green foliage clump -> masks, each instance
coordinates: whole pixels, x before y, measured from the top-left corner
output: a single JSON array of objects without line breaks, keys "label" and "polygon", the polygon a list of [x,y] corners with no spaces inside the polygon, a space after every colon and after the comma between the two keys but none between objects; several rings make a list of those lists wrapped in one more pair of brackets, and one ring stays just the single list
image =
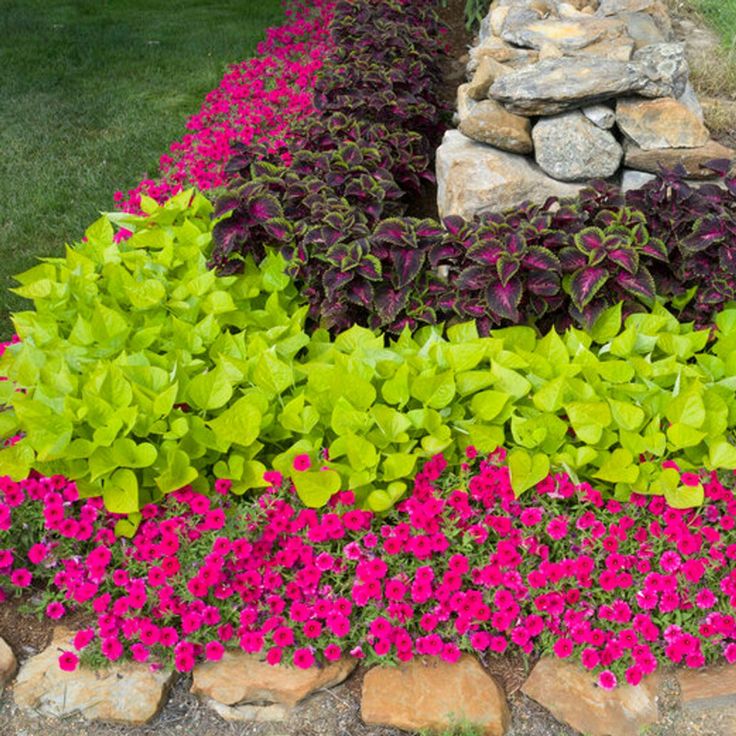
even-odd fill
[{"label": "green foliage clump", "polygon": [[[76,482],[84,495],[102,495],[109,510],[127,514],[188,483],[203,491],[212,477],[231,479],[236,494],[266,485],[262,474],[270,466],[290,476],[304,504],[321,507],[338,488],[353,488],[360,502],[376,511],[388,510],[405,491],[419,459],[442,452],[451,459],[471,444],[484,452],[506,446],[514,491],[521,493],[557,469],[626,497],[632,492],[664,494],[673,506],[698,503],[703,489],[682,489],[678,474],[662,467],[663,460],[676,460],[681,469],[736,468],[736,449],[729,440],[736,421],[736,307],[720,313],[714,333],[681,323],[661,306],[622,321],[621,304],[602,313],[589,333],[574,328],[541,336],[532,327],[508,327],[481,338],[474,323],[406,330],[388,345],[384,336],[356,325],[333,339],[325,329],[304,333],[306,310],[284,270],[283,258],[272,252],[257,266],[249,256],[240,275],[218,278],[206,268],[212,247],[211,204],[189,191],[160,207],[151,202],[147,217],[118,216],[119,222],[135,232],[130,239],[116,244],[112,224],[104,218],[88,230],[85,242],[68,248],[65,257],[48,259],[19,277],[21,295],[34,300],[36,310],[15,314],[14,323],[22,342],[9,346],[0,362],[1,390],[0,432],[5,438],[22,431],[22,439],[0,451],[0,472],[22,477],[32,468],[47,474],[62,473]],[[309,454],[313,468],[294,470],[294,457]]]},{"label": "green foliage clump", "polygon": [[237,490],[261,485],[264,466],[254,460],[262,416],[258,403],[248,400],[248,390],[235,390],[248,377],[253,390],[283,389],[289,373],[286,363],[309,341],[302,328],[305,310],[292,306],[296,293],[283,273],[284,262],[273,254],[258,268],[250,261],[241,277],[218,279],[206,266],[211,246],[212,206],[203,196],[184,191],[160,208],[149,200],[147,217],[115,216],[135,234],[116,244],[112,223],[104,217],[87,230],[84,242],[67,248],[64,258],[50,258],[16,278],[22,285],[15,292],[34,301],[35,310],[14,314],[13,323],[22,342],[9,346],[1,362],[2,400],[11,407],[0,415],[0,429],[5,437],[19,429],[25,434],[19,442],[0,451],[0,469],[18,479],[32,468],[47,474],[59,472],[76,481],[83,495],[102,495],[109,510],[126,514],[188,483],[202,487],[207,472],[226,454],[239,472]]}]

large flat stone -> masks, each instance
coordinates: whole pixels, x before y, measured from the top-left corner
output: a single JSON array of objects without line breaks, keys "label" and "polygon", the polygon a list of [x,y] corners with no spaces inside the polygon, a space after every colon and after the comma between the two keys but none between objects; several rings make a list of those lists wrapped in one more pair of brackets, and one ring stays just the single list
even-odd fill
[{"label": "large flat stone", "polygon": [[553,43],[563,51],[571,51],[583,48],[604,38],[616,38],[624,32],[626,24],[616,19],[593,19],[585,17],[575,20],[563,20],[552,18],[527,22],[516,25],[510,24],[513,17],[510,13],[504,24],[501,36],[506,41],[521,46],[539,49],[546,43]]},{"label": "large flat stone", "polygon": [[532,152],[531,124],[528,118],[508,112],[504,107],[494,100],[484,100],[477,103],[469,113],[461,120],[459,128],[462,133],[473,140],[492,145],[502,150],[520,153],[528,153]]},{"label": "large flat stone", "polygon": [[272,703],[292,707],[318,689],[333,687],[346,679],[356,666],[357,659],[345,658],[325,666],[304,669],[283,665],[272,666],[261,657],[240,652],[226,652],[221,660],[214,662],[205,662],[196,666],[193,673],[192,693],[231,706],[253,703]]},{"label": "large flat stone", "polygon": [[436,167],[438,186],[438,207],[440,216],[459,215],[470,220],[475,214],[503,211],[514,207],[525,201],[544,202],[550,195],[565,198],[574,197],[583,186],[556,181],[547,175],[528,157],[498,150],[490,146],[471,140],[458,131],[446,131],[442,144],[437,150]]},{"label": "large flat stone", "polygon": [[646,727],[656,723],[658,719],[657,694],[660,680],[656,675],[645,678],[638,686],[620,685],[612,691],[606,691],[597,686],[595,676],[578,665],[551,657],[544,657],[537,663],[522,688],[523,692],[549,710],[556,718],[588,736],[639,736]]},{"label": "large flat stone", "polygon": [[685,169],[687,177],[695,179],[709,179],[717,176],[703,166],[710,161],[720,159],[736,160],[736,151],[711,140],[704,146],[697,148],[677,148],[646,150],[640,148],[628,142],[624,142],[624,157],[625,165],[630,168],[653,173],[657,173],[661,167],[671,169],[678,165],[682,165]]},{"label": "large flat stone", "polygon": [[697,115],[684,104],[672,98],[661,98],[653,100],[644,100],[640,98],[621,98],[616,103],[616,119],[618,126],[628,139],[644,150],[667,148],[697,148],[706,145],[710,138],[709,132]]},{"label": "large flat stone", "polygon": [[503,736],[510,725],[510,713],[504,694],[494,680],[473,657],[465,655],[457,663],[448,663],[436,658],[417,658],[396,667],[374,667],[365,676],[362,689],[361,716],[365,724],[389,726],[412,732],[425,730],[444,731],[462,722],[474,727],[485,736]]},{"label": "large flat stone", "polygon": [[687,67],[682,46],[675,44],[656,44],[637,51],[630,62],[616,61],[601,57],[589,56],[546,60],[515,70],[495,80],[489,91],[489,96],[503,103],[511,112],[530,115],[550,115],[632,93],[648,97],[678,96],[684,92],[687,79]]},{"label": "large flat stone", "polygon": [[536,161],[544,172],[553,178],[564,181],[586,181],[592,179],[611,177],[618,169],[622,158],[623,151],[611,132],[598,127],[580,111],[573,111],[556,116],[541,118],[534,127],[532,134]]},{"label": "large flat stone", "polygon": [[60,628],[55,631],[53,640],[49,647],[23,664],[19,672],[13,691],[15,701],[18,706],[49,716],[62,717],[79,712],[85,719],[132,724],[144,724],[153,718],[161,709],[174,672],[168,670],[151,671],[148,665],[129,662],[113,665],[103,670],[93,670],[80,667],[72,672],[61,671],[58,661],[61,650],[73,651],[72,643],[73,633]]}]

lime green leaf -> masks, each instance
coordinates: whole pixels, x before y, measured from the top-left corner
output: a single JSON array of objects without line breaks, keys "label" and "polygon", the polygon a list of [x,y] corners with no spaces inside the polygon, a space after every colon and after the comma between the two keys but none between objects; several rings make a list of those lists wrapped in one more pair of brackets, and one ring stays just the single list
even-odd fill
[{"label": "lime green leaf", "polygon": [[387,455],[383,463],[383,478],[387,481],[391,481],[410,476],[415,467],[417,459],[417,455],[404,453],[394,453]]},{"label": "lime green leaf", "polygon": [[616,305],[605,310],[600,314],[594,322],[590,330],[590,334],[593,340],[600,344],[607,343],[618,335],[620,331],[622,322],[622,302],[618,302]]},{"label": "lime green leaf", "polygon": [[483,421],[491,421],[501,413],[510,397],[508,393],[492,390],[488,390],[475,395],[471,401],[471,410],[474,416]]},{"label": "lime green leaf", "polygon": [[633,483],[637,480],[639,472],[638,468],[633,463],[633,457],[632,453],[625,449],[616,449],[608,456],[593,477],[598,478],[613,483],[622,483],[629,484]]},{"label": "lime green leaf", "polygon": [[667,430],[667,439],[674,449],[681,449],[696,446],[703,440],[706,435],[705,433],[696,429],[689,425],[677,422],[671,425]]},{"label": "lime green leaf", "polygon": [[315,471],[295,472],[292,477],[298,496],[305,505],[310,508],[319,508],[324,506],[327,502],[341,487],[341,480],[339,474],[331,470]]},{"label": "lime green leaf", "polygon": [[187,386],[187,395],[191,404],[198,409],[208,410],[221,408],[229,401],[233,393],[233,386],[225,371],[220,366],[213,370],[194,377]]},{"label": "lime green leaf", "polygon": [[259,435],[262,417],[260,412],[249,398],[245,397],[240,399],[214,419],[207,422],[208,426],[214,431],[217,437],[229,443],[247,447],[253,443]]},{"label": "lime green leaf", "polygon": [[708,457],[708,469],[727,469],[729,470],[736,469],[736,447],[723,438],[710,443]]},{"label": "lime green leaf", "polygon": [[549,459],[546,455],[540,454],[532,455],[524,450],[516,449],[510,452],[507,458],[512,487],[517,497],[546,478],[549,472]]},{"label": "lime green leaf", "polygon": [[613,420],[620,429],[633,432],[639,429],[645,421],[646,416],[644,411],[636,405],[621,401],[610,399],[608,402],[610,407]]}]

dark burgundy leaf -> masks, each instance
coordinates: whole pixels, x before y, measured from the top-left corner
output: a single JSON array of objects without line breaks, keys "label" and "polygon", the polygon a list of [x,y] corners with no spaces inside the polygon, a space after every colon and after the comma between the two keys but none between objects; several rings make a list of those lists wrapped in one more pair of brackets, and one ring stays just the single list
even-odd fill
[{"label": "dark burgundy leaf", "polygon": [[517,274],[521,263],[513,255],[507,254],[502,254],[496,264],[496,268],[499,279],[502,285],[506,286],[510,279]]},{"label": "dark burgundy leaf", "polygon": [[570,293],[573,303],[580,311],[592,300],[608,279],[609,275],[609,271],[603,267],[586,267],[580,269],[573,274],[570,283]]},{"label": "dark burgundy leaf", "polygon": [[527,290],[531,293],[540,296],[550,297],[559,293],[560,287],[560,280],[558,274],[553,271],[537,271],[530,274],[527,279],[526,284]]},{"label": "dark burgundy leaf", "polygon": [[523,258],[523,264],[529,268],[559,272],[561,267],[560,259],[551,252],[548,248],[537,246],[529,246],[526,251]]},{"label": "dark burgundy leaf", "polygon": [[633,248],[629,249],[625,248],[621,248],[614,250],[608,252],[608,259],[629,273],[632,274],[636,273],[639,266],[639,255]]},{"label": "dark burgundy leaf", "polygon": [[518,279],[512,279],[507,285],[495,284],[487,288],[485,294],[487,304],[492,313],[499,318],[511,321],[515,323],[518,322],[520,317],[518,308],[523,292],[521,281]]},{"label": "dark burgundy leaf", "polygon": [[605,236],[602,229],[595,227],[589,227],[582,230],[574,235],[574,242],[577,248],[583,253],[587,254],[598,248],[604,247],[604,242]]},{"label": "dark burgundy leaf", "polygon": [[426,254],[422,251],[414,249],[395,249],[392,254],[393,271],[389,275],[393,284],[397,288],[402,289],[410,284],[410,282],[416,278],[424,263]]},{"label": "dark burgundy leaf", "polygon": [[654,280],[649,272],[646,268],[641,267],[636,274],[621,273],[616,276],[616,283],[629,293],[647,302],[653,300],[655,293],[655,285]]},{"label": "dark burgundy leaf", "polygon": [[382,286],[376,290],[374,301],[378,315],[382,324],[386,324],[395,320],[399,313],[406,305],[408,298],[408,292],[405,290],[395,290],[388,286]]}]

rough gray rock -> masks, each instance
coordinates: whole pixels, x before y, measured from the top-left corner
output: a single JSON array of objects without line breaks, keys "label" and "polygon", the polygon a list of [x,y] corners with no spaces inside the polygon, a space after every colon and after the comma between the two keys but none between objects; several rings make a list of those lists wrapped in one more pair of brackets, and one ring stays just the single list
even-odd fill
[{"label": "rough gray rock", "polygon": [[664,43],[669,40],[662,32],[650,14],[642,12],[635,13],[626,13],[621,16],[622,20],[626,23],[626,31],[628,36],[634,40],[637,49],[653,44]]},{"label": "rough gray rock", "polygon": [[533,150],[530,119],[509,113],[504,107],[494,100],[484,100],[477,103],[469,113],[461,121],[459,128],[463,134],[474,140],[492,145],[503,150],[519,153],[529,153]]},{"label": "rough gray rock", "polygon": [[515,45],[540,49],[544,43],[553,43],[564,52],[582,49],[597,41],[607,38],[616,38],[624,32],[625,24],[617,19],[596,19],[562,20],[554,18],[540,19],[531,17],[525,12],[516,14],[512,11],[508,15],[504,23],[501,38]]},{"label": "rough gray rock", "polygon": [[616,117],[613,109],[603,104],[597,104],[582,108],[583,114],[598,127],[607,130],[612,128],[616,121]]},{"label": "rough gray rock", "polygon": [[687,84],[689,71],[684,52],[684,45],[677,43],[662,43],[644,47],[635,52],[630,65],[636,68],[643,83],[642,87],[635,91],[642,96],[654,98],[671,96],[676,98],[684,93]]},{"label": "rough gray rock", "polygon": [[489,96],[503,103],[511,112],[530,115],[549,115],[631,93],[635,93],[647,97],[679,96],[685,89],[688,71],[682,46],[678,44],[656,44],[637,51],[629,63],[597,57],[581,57],[546,60],[513,71],[495,80],[489,91]]},{"label": "rough gray rock", "polygon": [[555,179],[566,181],[581,181],[612,176],[618,169],[623,153],[621,147],[611,133],[598,127],[578,110],[560,115],[541,119],[535,126],[532,132],[536,161],[543,171]]},{"label": "rough gray rock", "polygon": [[677,98],[679,102],[683,104],[691,110],[701,122],[704,121],[704,115],[702,107],[694,90],[690,82],[688,80],[685,90],[681,96]]},{"label": "rough gray rock", "polygon": [[524,201],[543,202],[550,196],[565,198],[574,197],[583,186],[560,182],[547,176],[529,157],[505,152],[471,140],[455,129],[445,133],[442,145],[438,148],[436,158],[436,169],[438,188],[438,207],[441,218],[453,214],[470,219],[477,213],[502,211],[515,207]]},{"label": "rough gray rock", "polygon": [[629,169],[622,169],[621,188],[624,193],[628,191],[642,188],[645,185],[656,178],[655,174]]}]

